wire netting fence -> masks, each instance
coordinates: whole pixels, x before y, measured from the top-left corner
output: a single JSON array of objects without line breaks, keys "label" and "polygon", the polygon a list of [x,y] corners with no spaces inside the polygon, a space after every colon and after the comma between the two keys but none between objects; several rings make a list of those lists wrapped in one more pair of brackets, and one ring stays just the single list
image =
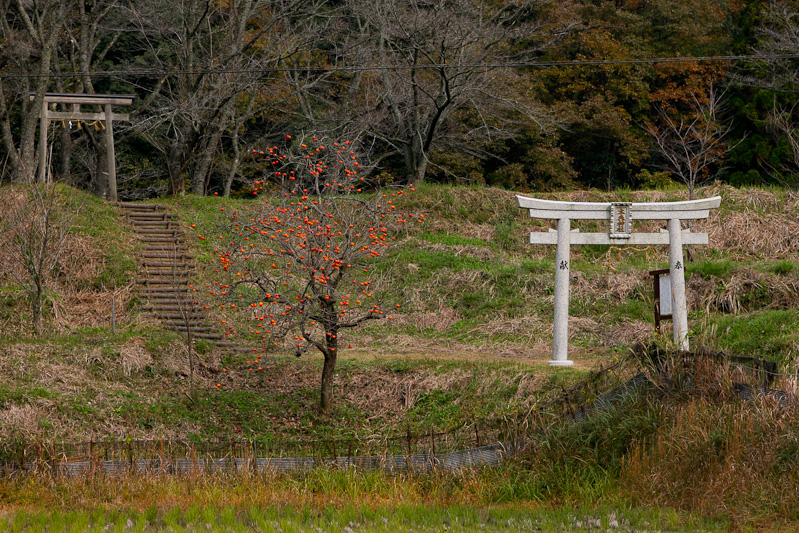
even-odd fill
[{"label": "wire netting fence", "polygon": [[142,474],[206,474],[305,470],[322,466],[352,467],[364,470],[382,469],[391,472],[429,471],[438,468],[450,470],[479,465],[499,465],[505,456],[516,453],[522,446],[522,439],[517,432],[517,427],[508,423],[496,423],[444,432],[407,432],[389,437],[316,439],[310,440],[280,440],[231,438],[196,442],[170,439],[144,440],[129,439],[79,442],[34,442],[7,451],[2,469],[5,476],[23,475],[30,472],[46,472],[56,476],[73,476],[101,473],[113,475],[137,473]]}]

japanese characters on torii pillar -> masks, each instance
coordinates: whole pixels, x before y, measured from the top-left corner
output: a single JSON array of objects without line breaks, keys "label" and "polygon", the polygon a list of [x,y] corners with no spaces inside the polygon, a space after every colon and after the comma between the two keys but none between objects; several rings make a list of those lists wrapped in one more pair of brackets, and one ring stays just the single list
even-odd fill
[{"label": "japanese characters on torii pillar", "polygon": [[[620,202],[608,203],[550,201],[516,195],[518,208],[528,209],[531,218],[557,220],[557,229],[546,232],[531,232],[530,244],[556,244],[553,343],[553,357],[549,365],[565,366],[573,364],[568,358],[569,277],[570,244],[621,245],[669,245],[669,259],[673,304],[673,332],[675,344],[682,350],[689,350],[683,252],[682,244],[708,244],[708,235],[681,229],[681,220],[707,219],[710,210],[720,207],[721,197],[681,202],[641,203]],[[570,228],[571,220],[609,220],[608,233],[581,233]],[[667,230],[656,233],[632,233],[632,225],[634,220],[667,220]]]}]

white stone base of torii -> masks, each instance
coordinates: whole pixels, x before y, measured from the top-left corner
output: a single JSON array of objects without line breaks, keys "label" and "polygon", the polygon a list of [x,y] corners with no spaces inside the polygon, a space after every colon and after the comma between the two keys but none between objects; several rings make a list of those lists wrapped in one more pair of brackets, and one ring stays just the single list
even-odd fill
[{"label": "white stone base of torii", "polygon": [[[652,203],[613,202],[609,203],[552,201],[525,197],[516,195],[518,207],[529,210],[530,218],[557,220],[557,230],[546,232],[531,232],[530,244],[556,244],[553,341],[553,357],[549,365],[566,366],[574,364],[568,357],[570,244],[616,245],[669,245],[669,266],[673,303],[673,336],[675,344],[682,350],[689,350],[683,251],[682,244],[708,244],[707,233],[695,233],[681,229],[681,221],[703,219],[709,217],[709,210],[720,207],[721,197],[689,201]],[[609,220],[609,229],[607,233],[581,233],[570,228],[571,220]],[[636,220],[667,220],[667,231],[658,233],[632,233],[632,223]]]}]

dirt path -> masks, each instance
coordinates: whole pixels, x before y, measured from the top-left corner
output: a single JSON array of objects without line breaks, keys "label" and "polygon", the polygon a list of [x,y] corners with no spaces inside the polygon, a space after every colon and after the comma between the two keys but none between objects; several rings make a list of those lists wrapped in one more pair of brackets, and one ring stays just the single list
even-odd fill
[{"label": "dirt path", "polygon": [[[552,358],[551,345],[537,344],[530,346],[497,345],[491,346],[477,346],[464,344],[436,342],[422,339],[398,338],[382,342],[377,347],[367,347],[364,342],[355,341],[352,349],[342,351],[342,357],[363,360],[421,360],[516,363],[532,366],[540,366],[551,368],[546,364]],[[611,350],[604,348],[586,348],[570,346],[569,357],[575,362],[571,369],[588,370],[596,368],[612,354]]]}]

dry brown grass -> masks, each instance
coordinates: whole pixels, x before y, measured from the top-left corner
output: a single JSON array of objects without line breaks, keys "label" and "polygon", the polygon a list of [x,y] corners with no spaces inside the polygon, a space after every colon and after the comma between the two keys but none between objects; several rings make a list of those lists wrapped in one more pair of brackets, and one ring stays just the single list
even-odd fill
[{"label": "dry brown grass", "polygon": [[[133,425],[118,408],[125,402],[124,395],[134,394],[145,401],[155,401],[162,391],[180,391],[182,386],[187,389],[188,362],[180,344],[162,347],[156,355],[145,350],[145,341],[140,337],[134,337],[121,344],[109,344],[104,338],[88,339],[86,344],[76,347],[42,344],[17,344],[0,348],[0,373],[7,388],[24,396],[0,405],[0,432],[44,439],[52,435],[75,440],[115,436],[151,437],[159,432],[174,434],[176,428],[167,428],[156,421],[154,428],[144,429]],[[209,391],[217,381],[211,370],[218,370],[218,354],[209,354],[197,378]],[[158,367],[158,375],[144,380],[143,375],[146,366]],[[76,413],[69,407],[73,405],[87,405],[90,414]],[[21,414],[30,407],[31,423],[21,424]],[[185,436],[183,429],[177,428],[181,436]],[[45,391],[43,397],[37,391]]]},{"label": "dry brown grass", "polygon": [[655,334],[653,323],[640,320],[627,319],[618,324],[606,329],[606,333],[602,338],[603,344],[607,346],[621,347],[628,346],[633,346],[639,343],[643,343],[651,339]]},{"label": "dry brown grass", "polygon": [[795,308],[799,299],[799,278],[765,274],[750,268],[742,268],[733,272],[728,280],[716,278],[707,279],[697,276],[692,276],[687,283],[687,295],[690,308],[704,308],[707,312],[716,311],[726,313],[739,313],[756,309],[790,309]]},{"label": "dry brown grass", "polygon": [[470,380],[470,374],[462,370],[458,369],[439,374],[430,374],[418,371],[403,373],[401,377],[383,369],[375,369],[367,374],[360,374],[353,377],[344,392],[346,399],[358,408],[368,412],[372,418],[390,417],[395,418],[405,411],[413,407],[420,393],[427,392],[437,389],[445,391],[466,385]]},{"label": "dry brown grass", "polygon": [[780,259],[799,258],[799,219],[787,217],[785,211],[776,211],[765,214],[753,212],[748,213],[730,212],[723,214],[713,213],[706,223],[697,226],[698,230],[707,232],[712,246],[736,257]]},{"label": "dry brown grass", "polygon": [[500,318],[493,320],[487,324],[474,328],[471,333],[481,333],[489,337],[507,336],[516,338],[520,344],[525,345],[543,337],[541,336],[551,335],[553,325],[536,316],[527,316],[529,317],[507,318]]},{"label": "dry brown grass", "polygon": [[0,410],[0,427],[7,438],[13,435],[28,440],[32,440],[40,435],[40,431],[39,427],[41,416],[40,409],[36,406],[29,404],[20,406],[20,405],[11,404],[4,409]]},{"label": "dry brown grass", "polygon": [[[718,514],[729,516],[741,524],[767,516],[769,521],[779,518],[796,520],[799,503],[799,478],[796,474],[796,464],[799,459],[799,436],[795,404],[787,410],[770,397],[759,395],[752,401],[741,401],[734,397],[732,382],[751,381],[750,373],[739,368],[720,365],[709,359],[700,359],[688,363],[688,368],[682,369],[678,360],[671,368],[672,382],[677,388],[683,387],[682,401],[666,400],[661,402],[664,412],[663,421],[654,439],[640,444],[630,454],[623,468],[622,485],[634,500],[650,505],[688,509],[708,515]],[[689,380],[681,380],[680,376],[691,376]]]},{"label": "dry brown grass", "polygon": [[799,195],[787,193],[784,198],[770,192],[753,189],[738,189],[721,185],[715,185],[707,189],[707,196],[718,194],[722,195],[724,203],[729,203],[737,206],[739,210],[714,210],[707,221],[696,225],[709,233],[711,246],[737,257],[780,259],[796,259],[799,255]]},{"label": "dry brown grass", "polygon": [[[53,276],[49,280],[46,294],[48,311],[49,332],[61,332],[79,328],[111,325],[111,302],[114,298],[118,324],[123,324],[128,318],[126,310],[133,285],[114,289],[103,287],[92,287],[104,271],[108,244],[103,238],[72,231],[64,241],[59,250]],[[21,292],[15,304],[17,310],[1,325],[6,335],[28,335],[31,331],[24,296]],[[8,213],[27,201],[27,193],[22,189],[14,187],[3,187],[0,193],[0,212]],[[4,264],[4,270],[0,275],[0,283],[14,285],[9,269],[20,270],[20,266],[9,257],[10,250],[0,247],[0,264]],[[136,238],[129,232],[121,231],[113,237],[120,240],[122,249],[133,249]],[[70,210],[77,207],[70,205]]]},{"label": "dry brown grass", "polygon": [[423,330],[427,329],[431,329],[438,332],[442,332],[447,330],[458,321],[460,317],[453,307],[445,305],[439,301],[440,306],[438,311],[422,311],[410,314],[396,313],[392,316],[396,325],[403,326],[409,325]]},{"label": "dry brown grass", "polygon": [[152,365],[154,361],[153,356],[144,349],[144,341],[140,338],[133,338],[120,347],[120,356],[122,369],[125,375],[129,376],[133,373],[141,372],[148,366]]}]

